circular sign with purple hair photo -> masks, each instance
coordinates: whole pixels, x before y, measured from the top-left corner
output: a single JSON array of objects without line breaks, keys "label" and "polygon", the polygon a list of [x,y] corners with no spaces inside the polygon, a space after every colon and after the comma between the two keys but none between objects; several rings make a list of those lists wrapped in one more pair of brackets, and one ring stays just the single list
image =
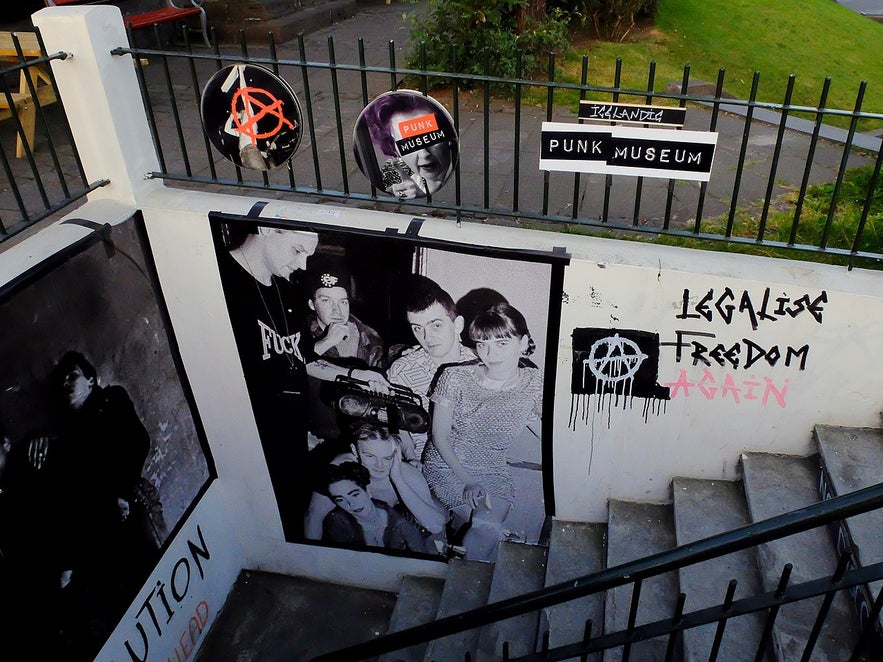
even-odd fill
[{"label": "circular sign with purple hair photo", "polygon": [[457,136],[451,116],[437,100],[412,90],[397,90],[380,95],[367,105],[359,115],[354,128],[354,152],[360,169],[375,187],[403,200],[431,196],[444,186],[454,171],[459,153]]}]

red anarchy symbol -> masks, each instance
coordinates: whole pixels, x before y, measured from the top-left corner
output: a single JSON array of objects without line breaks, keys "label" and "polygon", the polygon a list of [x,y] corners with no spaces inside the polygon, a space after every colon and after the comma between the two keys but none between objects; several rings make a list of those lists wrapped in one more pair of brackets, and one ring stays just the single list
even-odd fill
[{"label": "red anarchy symbol", "polygon": [[[294,130],[295,125],[283,116],[282,111],[283,102],[265,90],[251,87],[245,87],[236,89],[231,101],[231,110],[233,122],[236,130],[250,138],[252,145],[256,145],[257,140],[271,137],[279,133],[284,125]],[[257,127],[258,122],[266,116],[274,116],[278,119],[276,126],[269,131],[259,134]],[[247,120],[241,121],[237,105],[241,99]],[[258,96],[262,96],[269,101],[265,104]],[[259,110],[255,115],[253,111],[256,106]]]}]

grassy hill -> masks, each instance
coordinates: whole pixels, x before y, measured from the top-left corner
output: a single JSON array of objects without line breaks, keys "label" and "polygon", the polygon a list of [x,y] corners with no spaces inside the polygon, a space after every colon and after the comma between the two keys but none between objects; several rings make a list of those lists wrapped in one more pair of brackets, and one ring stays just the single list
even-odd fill
[{"label": "grassy hill", "polygon": [[[589,56],[589,84],[612,85],[616,58],[623,58],[622,87],[645,90],[648,84],[648,67],[650,60],[657,63],[655,90],[660,91],[669,82],[681,80],[684,65],[690,64],[692,78],[716,82],[719,68],[726,68],[724,90],[740,98],[748,98],[755,70],[761,73],[757,101],[782,103],[789,75],[796,75],[792,104],[815,107],[819,102],[824,78],[833,78],[826,107],[852,111],[861,80],[869,82],[862,110],[883,114],[883,26],[829,0],[663,0],[654,24],[635,26],[622,43],[605,43],[576,35],[573,46],[562,62],[566,78],[578,83],[583,53]],[[862,130],[883,126],[882,122],[863,122]],[[849,121],[831,122],[845,126]]]}]

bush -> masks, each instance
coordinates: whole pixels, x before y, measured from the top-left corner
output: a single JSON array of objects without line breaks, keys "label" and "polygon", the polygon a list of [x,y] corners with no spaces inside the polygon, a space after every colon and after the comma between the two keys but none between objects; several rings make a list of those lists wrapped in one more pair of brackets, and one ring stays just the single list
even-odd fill
[{"label": "bush", "polygon": [[527,0],[432,0],[429,15],[413,26],[411,33],[411,48],[408,58],[409,68],[432,71],[513,78],[516,73],[517,53],[522,52],[522,74],[528,76],[544,70],[549,52],[565,50],[569,44],[568,18],[562,10],[555,8],[538,21],[532,18],[524,11],[528,4]]},{"label": "bush", "polygon": [[637,18],[654,17],[658,10],[659,0],[552,0],[552,4],[572,17],[573,21],[577,21],[585,28],[589,28],[599,38],[610,41],[622,41],[634,25]]}]

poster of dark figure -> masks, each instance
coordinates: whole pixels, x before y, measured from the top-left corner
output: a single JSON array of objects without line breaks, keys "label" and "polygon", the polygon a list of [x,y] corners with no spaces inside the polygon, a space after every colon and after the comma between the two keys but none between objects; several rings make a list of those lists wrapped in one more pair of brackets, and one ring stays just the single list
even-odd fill
[{"label": "poster of dark figure", "polygon": [[191,409],[189,390],[179,371],[173,340],[167,332],[164,311],[152,285],[150,260],[142,246],[140,220],[133,218],[120,225],[102,227],[83,240],[48,258],[0,291],[0,366],[0,564],[0,625],[4,650],[33,659],[84,661],[94,658],[158,562],[165,545],[214,474],[199,423]]},{"label": "poster of dark figure", "polygon": [[411,232],[407,236],[212,213],[210,218],[222,283],[265,458],[287,540],[441,559],[458,556],[491,562],[502,539],[538,542],[554,506],[551,485],[551,387],[553,383],[561,287],[566,256],[426,240]]}]

